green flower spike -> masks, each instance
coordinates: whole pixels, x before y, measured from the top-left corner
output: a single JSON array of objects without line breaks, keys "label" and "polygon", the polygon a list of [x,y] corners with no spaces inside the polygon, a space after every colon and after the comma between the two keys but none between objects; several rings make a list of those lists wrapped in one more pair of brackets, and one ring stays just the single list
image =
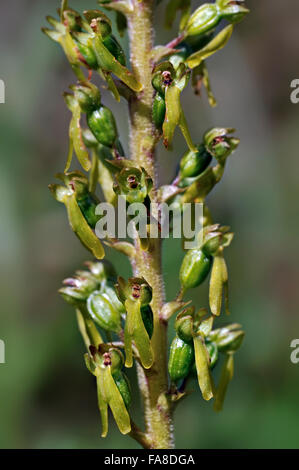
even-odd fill
[{"label": "green flower spike", "polygon": [[87,221],[90,216],[88,213],[83,214],[79,205],[83,198],[85,198],[88,190],[88,180],[81,172],[74,172],[67,175],[56,175],[64,182],[65,186],[56,184],[50,185],[49,188],[56,200],[65,204],[67,210],[69,222],[72,229],[84,246],[98,259],[102,259],[105,254],[103,247],[101,243],[92,230]]},{"label": "green flower spike", "polygon": [[147,369],[151,367],[153,363],[153,354],[150,340],[150,336],[143,320],[142,309],[148,306],[152,298],[152,289],[143,278],[131,278],[127,283],[123,278],[119,277],[118,279],[117,290],[119,298],[125,306],[127,313],[124,334],[126,359],[125,366],[128,367],[133,367],[133,361],[132,342],[134,341],[137,350],[139,354],[140,361],[143,367]]},{"label": "green flower spike", "polygon": [[106,437],[108,432],[108,407],[110,407],[118,428],[122,434],[128,434],[131,430],[131,420],[126,406],[130,401],[130,393],[127,381],[120,375],[123,362],[122,355],[117,349],[108,347],[104,345],[100,345],[98,351],[94,346],[90,346],[90,354],[85,354],[85,359],[86,365],[89,370],[96,378],[97,384],[98,402],[102,423],[102,437]]},{"label": "green flower spike", "polygon": [[178,315],[175,323],[175,327],[178,337],[186,343],[193,343],[194,348],[195,362],[199,386],[201,390],[203,398],[208,401],[214,396],[214,386],[210,370],[210,356],[205,343],[205,338],[212,328],[213,322],[213,317],[203,320],[200,313],[196,314],[194,307],[185,309],[182,313]]}]

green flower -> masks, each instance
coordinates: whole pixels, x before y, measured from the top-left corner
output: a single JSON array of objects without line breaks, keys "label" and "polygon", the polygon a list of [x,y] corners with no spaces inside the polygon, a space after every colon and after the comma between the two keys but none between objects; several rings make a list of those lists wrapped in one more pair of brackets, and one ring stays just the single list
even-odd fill
[{"label": "green flower", "polygon": [[127,381],[121,371],[123,360],[121,353],[117,349],[109,347],[105,345],[100,345],[98,349],[90,345],[90,354],[85,354],[85,359],[86,365],[89,370],[96,378],[97,383],[98,403],[102,421],[102,437],[106,437],[108,432],[108,407],[110,407],[118,428],[122,434],[128,434],[131,430],[131,422],[129,414],[127,410],[131,400],[130,388]]},{"label": "green flower", "polygon": [[149,194],[152,188],[152,180],[143,168],[140,169],[132,167],[128,168],[124,167],[120,171],[116,173],[115,177],[116,181],[114,188],[115,193],[122,196],[125,196],[128,204],[135,203],[143,203]]},{"label": "green flower", "polygon": [[[88,211],[83,213],[79,204],[85,198],[88,193],[87,179],[81,172],[74,172],[64,175],[61,174],[57,175],[65,185],[57,184],[50,185],[49,188],[56,200],[63,203],[66,207],[70,226],[81,242],[97,259],[102,259],[105,254],[103,247],[100,241],[94,233],[89,225],[88,220],[90,221],[97,203],[92,198],[92,209],[88,206]],[[83,209],[87,209],[86,205]],[[93,223],[95,220],[91,219]]]},{"label": "green flower", "polygon": [[[127,283],[123,278],[119,277],[117,286],[116,287],[119,298],[124,305],[127,313],[125,324],[124,337],[125,345],[126,361],[125,363],[126,367],[132,367],[133,363],[133,355],[132,342],[134,341],[141,362],[144,368],[149,369],[153,363],[153,354],[150,339],[152,331],[149,331],[148,322],[150,320],[148,317],[148,309],[145,313],[144,308],[148,306],[152,298],[152,290],[148,283],[142,278],[131,278]],[[147,318],[144,317],[146,313]]]}]

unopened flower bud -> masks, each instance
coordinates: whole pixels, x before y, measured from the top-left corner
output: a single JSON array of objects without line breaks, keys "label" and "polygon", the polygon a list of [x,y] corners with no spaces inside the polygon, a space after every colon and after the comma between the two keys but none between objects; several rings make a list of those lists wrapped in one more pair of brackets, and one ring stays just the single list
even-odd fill
[{"label": "unopened flower bud", "polygon": [[180,271],[180,279],[183,289],[195,288],[204,282],[210,271],[212,263],[212,258],[205,255],[202,250],[198,249],[192,249],[188,251],[183,260]]},{"label": "unopened flower bud", "polygon": [[211,155],[208,153],[203,145],[198,145],[196,152],[191,151],[187,151],[183,157],[180,163],[180,174],[182,178],[195,177],[202,173],[209,165],[212,159]]},{"label": "unopened flower bud", "polygon": [[240,140],[236,138],[230,137],[228,136],[236,130],[229,128],[214,128],[207,132],[204,136],[204,144],[208,152],[219,161],[223,161],[239,146]]},{"label": "unopened flower bud", "polygon": [[194,351],[193,344],[185,343],[180,337],[176,336],[173,341],[170,348],[170,354],[169,358],[168,367],[170,377],[173,382],[177,382],[187,377],[191,371],[192,365],[194,361]]},{"label": "unopened flower bud", "polygon": [[115,119],[110,109],[104,106],[100,106],[99,108],[89,112],[87,115],[87,122],[90,129],[98,141],[100,143],[105,146],[110,147],[114,145],[118,135]]}]

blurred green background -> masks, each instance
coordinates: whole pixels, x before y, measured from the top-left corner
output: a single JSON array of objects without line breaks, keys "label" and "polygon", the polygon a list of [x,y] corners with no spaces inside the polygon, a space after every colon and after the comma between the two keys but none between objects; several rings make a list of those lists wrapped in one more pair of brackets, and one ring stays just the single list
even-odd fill
[{"label": "blurred green background", "polygon": [[[290,362],[290,341],[299,337],[298,280],[298,178],[299,170],[298,147],[299,107],[290,103],[290,81],[299,77],[299,5],[297,1],[247,0],[252,12],[248,19],[237,27],[232,39],[223,51],[208,61],[213,87],[220,105],[214,110],[209,109],[205,95],[197,101],[190,90],[185,94],[184,104],[194,138],[199,141],[203,132],[212,125],[235,126],[242,143],[239,150],[229,161],[224,179],[208,200],[216,222],[231,225],[236,234],[234,242],[227,252],[230,278],[232,321],[241,322],[247,334],[242,348],[236,357],[235,376],[228,393],[224,411],[217,416],[197,391],[179,406],[176,416],[176,442],[178,448],[299,448],[298,418],[299,414],[299,366]],[[57,171],[63,170],[67,149],[67,132],[70,115],[63,102],[62,93],[75,80],[60,49],[40,32],[40,27],[46,25],[45,16],[56,12],[57,0],[14,0],[0,3],[0,77],[6,83],[6,104],[0,105],[0,133],[1,165],[0,174],[1,228],[0,234],[1,294],[0,337],[6,344],[6,364],[0,364],[0,448],[135,448],[134,440],[120,435],[111,421],[109,438],[101,440],[94,381],[83,363],[84,348],[76,326],[74,313],[56,293],[62,280],[90,258],[69,230],[63,206],[53,200],[47,188]],[[183,254],[177,242],[165,242],[164,263],[168,299],[172,299],[178,288],[178,270]],[[170,181],[185,144],[177,132],[174,154],[160,150],[159,159],[162,182]],[[128,132],[125,102],[120,107],[105,93],[104,102],[116,112],[124,146]],[[163,1],[157,12],[157,43],[167,42],[172,36],[162,30]],[[207,306],[207,284],[192,295],[197,307]],[[119,272],[126,277],[130,270],[124,258],[110,254]],[[95,0],[73,0],[70,5],[79,9],[95,8]],[[139,398],[134,385],[134,403],[139,404]],[[135,383],[134,372],[130,372],[130,379]],[[140,423],[140,414],[137,408],[136,418]],[[126,39],[121,42],[127,48]]]}]

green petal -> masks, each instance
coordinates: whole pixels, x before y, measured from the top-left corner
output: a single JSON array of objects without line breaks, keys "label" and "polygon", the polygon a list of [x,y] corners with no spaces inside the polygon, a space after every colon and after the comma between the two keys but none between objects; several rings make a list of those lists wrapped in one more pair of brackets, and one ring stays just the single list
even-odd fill
[{"label": "green petal", "polygon": [[201,390],[203,398],[206,400],[210,400],[213,396],[213,389],[214,387],[210,371],[209,364],[209,354],[207,350],[203,339],[201,335],[194,336],[194,340],[195,360],[196,367],[199,386]]},{"label": "green petal", "polygon": [[103,375],[105,394],[106,399],[110,407],[117,425],[119,429],[122,434],[128,434],[131,430],[130,417],[122,397],[112,376],[111,371],[111,367],[109,366],[104,369]]},{"label": "green petal", "polygon": [[108,406],[105,395],[103,395],[103,391],[105,390],[105,384],[104,375],[102,371],[100,371],[100,373],[97,377],[97,385],[98,405],[101,417],[102,426],[102,430],[101,437],[105,438],[107,436],[108,432]]},{"label": "green petal", "polygon": [[224,285],[227,284],[228,279],[227,272],[226,264],[222,252],[220,254],[214,257],[213,265],[210,279],[209,298],[210,308],[213,315],[219,316],[221,312],[223,291]]},{"label": "green petal", "polygon": [[83,140],[82,131],[80,123],[81,113],[79,105],[77,105],[75,110],[74,110],[72,119],[70,125],[70,131],[69,129],[70,138],[74,147],[75,152],[79,161],[81,165],[85,171],[89,171],[90,167],[91,167],[91,163],[89,159],[89,155]]},{"label": "green petal", "polygon": [[64,202],[66,206],[68,214],[69,221],[72,229],[77,236],[85,247],[98,259],[104,258],[105,254],[103,247],[100,241],[89,226],[86,221],[77,203],[76,199],[75,194],[73,194],[64,198]]},{"label": "green petal", "polygon": [[222,409],[229,382],[232,380],[234,371],[234,363],[233,354],[228,354],[225,359],[225,363],[223,365],[219,384],[216,390],[215,396],[214,409],[216,411],[221,411]]},{"label": "green petal", "polygon": [[234,26],[230,25],[225,28],[216,36],[203,48],[199,51],[196,52],[190,56],[188,58],[186,61],[187,65],[192,69],[200,65],[202,62],[204,60],[223,48],[231,37],[233,31],[233,27]]},{"label": "green petal", "polygon": [[142,84],[137,81],[134,76],[126,67],[122,66],[108,50],[103,44],[99,37],[92,39],[92,44],[99,64],[105,71],[110,72],[114,74],[119,78],[130,88],[134,91],[139,92],[142,90]]},{"label": "green petal", "polygon": [[150,339],[147,332],[143,322],[140,308],[140,302],[127,299],[125,305],[127,312],[127,317],[125,329],[125,346],[127,345],[129,355],[128,359],[126,356],[126,367],[131,367],[131,365],[128,366],[127,364],[132,364],[132,346],[128,345],[129,338],[134,341],[139,354],[141,363],[142,363],[143,367],[147,369],[151,367],[153,363],[153,356]]},{"label": "green petal", "polygon": [[180,102],[180,98],[181,90],[175,86],[171,86],[167,88],[165,95],[166,111],[163,127],[164,144],[166,148],[171,147],[172,142],[174,133],[176,128],[180,121],[181,113],[182,110]]}]

